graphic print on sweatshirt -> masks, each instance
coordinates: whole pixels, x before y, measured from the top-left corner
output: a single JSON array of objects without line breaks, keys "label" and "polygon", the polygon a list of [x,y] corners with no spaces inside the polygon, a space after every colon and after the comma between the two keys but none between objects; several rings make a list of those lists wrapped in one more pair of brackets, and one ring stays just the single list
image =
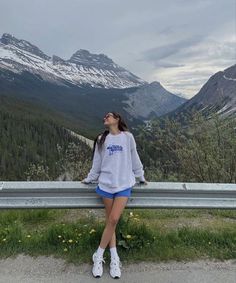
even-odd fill
[{"label": "graphic print on sweatshirt", "polygon": [[113,144],[109,144],[106,149],[110,150],[109,151],[109,155],[113,155],[115,153],[121,152],[123,151],[123,147],[121,145]]}]

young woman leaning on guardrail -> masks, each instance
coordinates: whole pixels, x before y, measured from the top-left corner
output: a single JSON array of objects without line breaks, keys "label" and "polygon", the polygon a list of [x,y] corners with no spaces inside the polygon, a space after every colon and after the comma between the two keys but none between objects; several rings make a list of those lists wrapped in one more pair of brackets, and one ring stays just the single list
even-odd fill
[{"label": "young woman leaning on guardrail", "polygon": [[122,265],[116,249],[116,238],[115,229],[120,217],[131,194],[132,186],[134,186],[136,182],[135,177],[139,178],[139,182],[146,185],[147,183],[144,177],[144,173],[143,166],[138,154],[135,140],[133,135],[129,130],[124,120],[118,112],[108,112],[103,119],[104,124],[107,129],[101,134],[97,135],[94,141],[93,152],[93,160],[92,167],[86,178],[80,182],[87,184],[98,179],[98,184],[96,188],[96,192],[103,200],[106,212],[106,223],[99,246],[92,256],[93,264],[92,272],[94,277],[101,277],[103,273],[103,262],[105,262],[103,255],[106,247],[109,243],[111,257],[110,268],[110,275],[114,278],[120,278],[121,274],[120,268]]}]

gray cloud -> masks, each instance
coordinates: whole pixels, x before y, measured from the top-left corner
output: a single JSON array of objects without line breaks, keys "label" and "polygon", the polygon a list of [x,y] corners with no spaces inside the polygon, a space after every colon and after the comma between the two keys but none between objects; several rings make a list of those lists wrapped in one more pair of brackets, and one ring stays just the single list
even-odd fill
[{"label": "gray cloud", "polygon": [[143,52],[143,60],[147,60],[156,65],[158,65],[158,63],[160,59],[164,59],[179,52],[181,50],[188,48],[197,43],[199,43],[203,37],[204,36],[200,36],[196,35],[194,37],[181,40],[177,41],[173,43],[167,44],[150,49]]},{"label": "gray cloud", "polygon": [[[43,0],[39,1],[27,0],[0,0],[1,15],[0,20],[0,33],[8,32],[19,38],[25,39],[38,46],[44,52],[50,56],[54,54],[66,59],[70,57],[75,51],[81,48],[96,53],[105,53],[117,63],[148,81],[157,80],[164,85],[169,85],[169,91],[186,93],[190,96],[194,95],[201,86],[202,76],[207,80],[208,76],[235,63],[234,45],[236,41],[235,29],[236,13],[235,0],[199,0],[195,1],[187,0],[148,0],[144,1],[130,0],[59,0]],[[190,82],[185,80],[186,73],[198,76]],[[177,87],[174,83],[178,80],[183,83]],[[192,74],[197,69],[200,73]]]},{"label": "gray cloud", "polygon": [[159,61],[158,65],[159,67],[170,68],[174,68],[186,66],[183,64],[178,64],[167,62],[165,62]]}]

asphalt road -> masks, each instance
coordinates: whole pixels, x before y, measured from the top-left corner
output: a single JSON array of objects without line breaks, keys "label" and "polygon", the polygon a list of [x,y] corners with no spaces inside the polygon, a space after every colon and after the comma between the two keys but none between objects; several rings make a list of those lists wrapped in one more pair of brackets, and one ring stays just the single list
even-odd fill
[{"label": "asphalt road", "polygon": [[228,260],[223,262],[217,261],[200,260],[192,262],[179,262],[173,261],[158,263],[147,262],[135,264],[123,265],[121,279],[113,279],[109,274],[109,260],[107,260],[104,266],[104,272],[102,278],[94,278],[91,272],[91,264],[76,265],[67,263],[61,259],[57,259],[53,257],[41,256],[33,258],[26,255],[19,255],[14,258],[13,257],[0,260],[0,283],[55,283],[65,282],[68,283],[92,283],[97,282],[104,283],[116,281],[122,283],[236,283],[236,260]]}]

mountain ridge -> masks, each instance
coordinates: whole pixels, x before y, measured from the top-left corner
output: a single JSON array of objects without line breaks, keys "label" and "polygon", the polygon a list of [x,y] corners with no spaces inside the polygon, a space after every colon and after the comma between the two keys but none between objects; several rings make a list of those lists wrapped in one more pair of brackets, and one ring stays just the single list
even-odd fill
[{"label": "mountain ridge", "polygon": [[140,86],[140,85],[147,84],[147,82],[117,64],[113,62],[113,60],[104,54],[94,54],[84,49],[79,49],[68,59],[63,59],[56,55],[51,57],[47,55],[36,46],[25,40],[18,39],[10,34],[4,33],[0,41],[0,67],[8,69],[16,72],[29,71],[41,75],[46,80],[65,85],[69,82],[77,86],[81,86],[90,84],[93,87],[116,88],[124,88]]},{"label": "mountain ridge", "polygon": [[181,105],[172,111],[163,115],[168,117],[176,118],[182,113],[189,113],[195,110],[200,111],[207,116],[211,113],[215,112],[223,116],[227,116],[236,115],[236,64],[235,64],[227,68],[222,71],[219,71],[212,75],[207,81],[201,88],[198,93]]}]

